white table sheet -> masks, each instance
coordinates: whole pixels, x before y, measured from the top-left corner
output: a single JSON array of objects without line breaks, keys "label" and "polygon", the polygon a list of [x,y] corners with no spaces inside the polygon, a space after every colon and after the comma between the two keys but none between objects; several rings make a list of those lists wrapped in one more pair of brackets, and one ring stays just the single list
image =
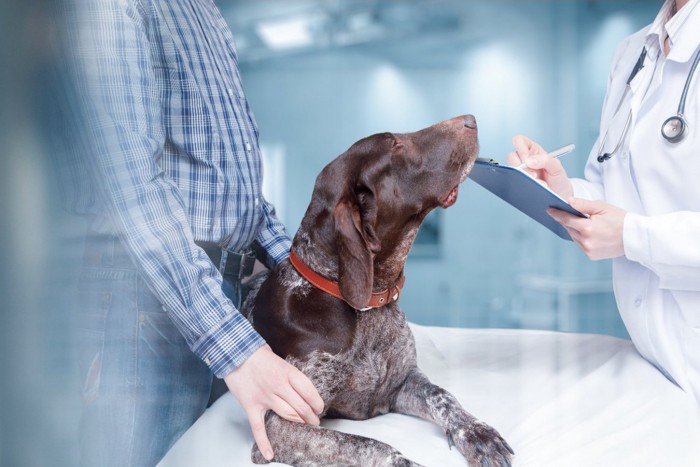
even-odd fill
[{"label": "white table sheet", "polygon": [[[515,451],[514,466],[700,466],[700,410],[690,398],[641,357],[629,341],[606,336],[518,330],[478,330],[412,326],[417,344],[419,365],[432,381],[451,391],[468,411],[498,429]],[[250,454],[253,439],[244,413],[233,396],[227,394],[215,403],[175,445],[158,466],[163,467],[251,467]],[[412,459],[427,466],[465,466],[466,462],[456,450],[450,450],[444,435],[436,425],[409,416],[389,414],[366,421],[326,420],[321,423],[336,430],[369,436],[391,444]]]}]

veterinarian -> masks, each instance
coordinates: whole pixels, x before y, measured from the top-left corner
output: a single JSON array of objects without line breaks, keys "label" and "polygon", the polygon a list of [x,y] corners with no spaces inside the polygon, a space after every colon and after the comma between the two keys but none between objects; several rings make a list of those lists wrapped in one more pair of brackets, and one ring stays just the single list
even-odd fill
[{"label": "veterinarian", "polygon": [[153,466],[205,410],[214,376],[222,378],[246,411],[256,441],[268,460],[273,454],[264,428],[264,415],[269,408],[288,420],[316,424],[324,404],[311,382],[297,369],[276,356],[237,309],[238,284],[252,267],[251,247],[258,245],[258,255],[270,268],[287,257],[291,240],[261,191],[262,170],[257,126],[244,94],[232,34],[214,2],[177,0],[102,0],[80,3],[71,11],[75,18],[75,61],[88,98],[85,104],[94,152],[84,161],[92,175],[83,204],[77,210],[89,217],[91,234],[86,241],[85,268],[81,281],[81,295],[85,299],[79,311],[83,391],[86,406],[82,417],[81,464],[87,466]]},{"label": "veterinarian", "polygon": [[670,379],[700,402],[700,70],[694,69],[700,59],[700,0],[666,0],[653,23],[624,40],[616,50],[602,113],[599,137],[592,150],[585,171],[585,179],[569,179],[559,160],[548,158],[540,145],[525,136],[514,137],[515,152],[508,155],[510,165],[526,162],[530,170],[580,211],[591,216],[587,220],[554,209],[550,214],[566,228],[576,243],[593,260],[612,258],[614,290],[618,307],[630,336],[639,352]]}]

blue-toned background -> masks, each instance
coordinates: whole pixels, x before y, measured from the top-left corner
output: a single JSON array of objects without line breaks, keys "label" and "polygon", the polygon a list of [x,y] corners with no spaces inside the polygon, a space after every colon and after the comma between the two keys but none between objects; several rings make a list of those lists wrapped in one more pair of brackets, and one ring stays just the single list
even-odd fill
[{"label": "blue-toned background", "polygon": [[[579,176],[596,134],[610,60],[617,42],[653,19],[662,1],[524,0],[455,1],[218,0],[237,41],[245,89],[259,124],[266,165],[267,192],[291,232],[295,232],[308,202],[315,177],[322,167],[361,137],[380,131],[409,132],[466,112],[476,115],[480,127],[481,155],[503,160],[515,133],[525,133],[550,149],[573,141],[578,149],[563,160],[570,174]],[[76,466],[75,440],[80,403],[73,344],[73,289],[80,266],[82,222],[63,213],[55,172],[62,162],[46,135],[48,127],[61,132],[62,122],[47,112],[61,96],[53,90],[52,73],[60,63],[56,49],[56,26],[50,0],[12,0],[0,4],[0,321],[0,466]],[[432,218],[407,263],[407,285],[400,303],[411,321],[451,326],[537,328],[625,335],[610,290],[610,262],[591,263],[574,245],[561,240],[468,180],[461,186],[458,204]]]},{"label": "blue-toned background", "polygon": [[[590,148],[594,142],[612,54],[618,41],[653,20],[660,1],[499,1],[481,2],[449,1],[351,2],[297,1],[219,1],[236,37],[244,85],[260,128],[268,178],[275,180],[268,192],[291,232],[296,230],[308,202],[315,177],[322,167],[361,137],[381,131],[413,131],[462,113],[474,113],[480,127],[481,155],[504,160],[514,134],[525,133],[550,149],[573,142],[578,150],[563,161],[570,174],[580,176]],[[434,218],[439,231],[437,245],[418,244],[407,265],[407,285],[400,303],[410,319],[418,323],[454,326],[539,328],[626,335],[612,297],[609,262],[591,263],[573,244],[563,241],[473,183],[462,185],[458,204]]]}]

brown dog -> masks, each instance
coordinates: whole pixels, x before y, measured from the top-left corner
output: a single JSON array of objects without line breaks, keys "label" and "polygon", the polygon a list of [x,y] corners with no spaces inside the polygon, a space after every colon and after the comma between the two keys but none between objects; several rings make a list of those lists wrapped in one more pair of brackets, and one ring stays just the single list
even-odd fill
[{"label": "brown dog", "polygon": [[[309,206],[293,242],[291,257],[272,270],[262,285],[250,294],[243,310],[274,351],[298,367],[314,384],[325,402],[324,416],[364,419],[389,412],[409,414],[433,421],[444,429],[450,442],[474,465],[508,466],[513,452],[497,431],[466,412],[452,394],[432,384],[417,367],[414,338],[396,302],[403,282],[403,265],[421,222],[434,207],[449,207],[456,201],[458,186],[467,176],[478,153],[476,120],[470,115],[448,120],[414,133],[404,134],[380,133],[361,140],[323,169],[318,177]],[[274,461],[299,466],[417,466],[390,446],[375,440],[309,425],[288,422],[269,411],[265,425],[275,453]],[[252,458],[257,464],[266,462],[255,445]]]}]

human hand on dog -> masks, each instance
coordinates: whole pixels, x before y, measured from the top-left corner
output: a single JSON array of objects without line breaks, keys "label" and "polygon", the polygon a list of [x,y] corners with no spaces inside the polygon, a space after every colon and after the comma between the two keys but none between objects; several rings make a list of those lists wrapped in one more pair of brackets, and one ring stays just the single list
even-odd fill
[{"label": "human hand on dog", "polygon": [[229,389],[241,404],[247,414],[254,438],[260,450],[268,461],[272,459],[274,455],[265,427],[265,412],[272,410],[283,418],[295,422],[319,425],[319,415],[324,407],[323,401],[310,380],[299,370],[275,354],[267,344],[254,353],[238,368],[223,378]]},{"label": "human hand on dog", "polygon": [[567,199],[573,195],[573,187],[559,159],[548,156],[546,151],[537,143],[525,136],[521,135],[517,135],[511,140],[516,150],[508,154],[507,159],[508,164],[512,166],[518,166],[524,163],[528,164],[527,165],[526,171],[539,180],[543,181],[549,188],[563,198]]}]

